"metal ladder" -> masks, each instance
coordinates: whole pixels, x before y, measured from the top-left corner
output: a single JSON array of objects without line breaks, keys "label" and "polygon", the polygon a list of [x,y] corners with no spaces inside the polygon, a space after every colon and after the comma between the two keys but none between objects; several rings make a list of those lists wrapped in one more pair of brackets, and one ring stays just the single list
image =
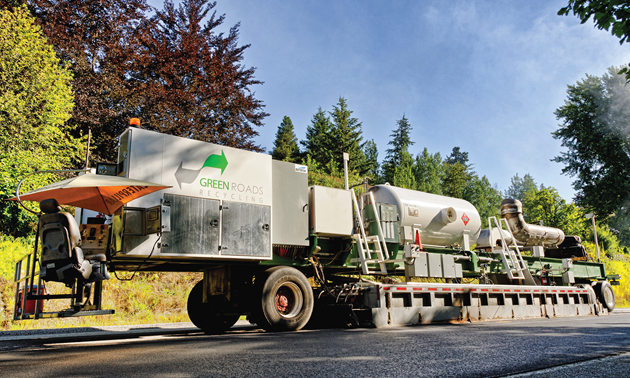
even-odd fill
[{"label": "metal ladder", "polygon": [[[356,195],[352,193],[353,204],[358,223],[359,232],[352,237],[357,240],[358,250],[358,259],[350,260],[353,262],[360,262],[362,268],[363,274],[367,275],[376,274],[387,274],[386,262],[390,262],[389,253],[385,242],[383,238],[383,233],[379,215],[378,214],[373,194],[372,192],[368,192],[361,195],[361,200],[363,204],[366,196],[371,205],[374,212],[376,222],[378,226],[378,234],[369,236],[366,235],[363,219],[361,214],[362,210],[357,199]],[[378,265],[379,270],[371,269],[369,265]],[[373,250],[369,246],[374,246]],[[374,259],[373,254],[376,255]]]},{"label": "metal ladder", "polygon": [[[496,216],[488,217],[488,226],[492,236],[492,229],[496,227],[498,230],[502,243],[499,252],[502,258],[502,261],[508,276],[511,279],[525,280],[526,285],[536,285],[526,263],[523,259],[515,238],[505,218],[497,220]],[[512,243],[511,247],[507,243],[502,232],[501,232],[503,224],[511,237]],[[494,243],[492,243],[492,252],[495,253]],[[493,220],[495,226],[493,228]]]}]

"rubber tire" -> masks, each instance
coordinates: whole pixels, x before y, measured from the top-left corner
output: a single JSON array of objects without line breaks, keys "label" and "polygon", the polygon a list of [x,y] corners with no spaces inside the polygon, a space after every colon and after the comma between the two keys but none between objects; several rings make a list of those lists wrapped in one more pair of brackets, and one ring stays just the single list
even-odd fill
[{"label": "rubber tire", "polygon": [[[262,287],[259,286],[260,294],[260,308],[256,310],[255,322],[265,330],[274,332],[289,331],[296,331],[301,329],[307,324],[311,317],[314,305],[314,300],[313,291],[306,277],[298,270],[292,267],[278,266],[265,271],[262,277]],[[278,308],[276,302],[276,295],[283,292],[293,299],[295,307],[287,306],[291,311],[287,314],[282,314]],[[281,297],[286,299],[287,295]]]},{"label": "rubber tire", "polygon": [[201,329],[206,333],[210,333],[214,334],[218,333],[222,333],[226,331],[238,321],[239,316],[227,316],[216,314],[217,306],[210,303],[202,303],[203,295],[203,281],[199,281],[193,288],[188,296],[187,307],[187,312],[192,323],[197,327]]},{"label": "rubber tire", "polygon": [[603,306],[607,308],[609,312],[613,311],[615,307],[615,295],[611,285],[608,281],[601,281],[596,284],[596,292],[599,299]]}]

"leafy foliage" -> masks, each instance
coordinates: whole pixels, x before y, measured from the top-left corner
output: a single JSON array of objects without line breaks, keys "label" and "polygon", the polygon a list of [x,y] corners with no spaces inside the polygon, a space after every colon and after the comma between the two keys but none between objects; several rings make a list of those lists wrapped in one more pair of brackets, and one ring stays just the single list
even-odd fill
[{"label": "leafy foliage", "polygon": [[500,216],[499,212],[501,200],[501,193],[497,188],[492,186],[486,176],[480,178],[475,175],[471,175],[463,190],[462,198],[473,204],[478,211],[481,218],[483,228],[484,227],[488,227],[488,218],[492,216]]},{"label": "leafy foliage", "polygon": [[522,201],[523,205],[523,211],[528,223],[535,224],[542,222],[543,225],[558,228],[562,230],[568,235],[577,235],[584,236],[588,227],[586,222],[585,213],[583,209],[577,207],[572,203],[567,204],[565,200],[561,198],[556,189],[549,187],[542,187],[539,189],[528,190],[525,195]]},{"label": "leafy foliage", "polygon": [[[595,26],[601,30],[610,30],[612,35],[620,38],[620,45],[627,41],[630,34],[630,2],[623,0],[569,0],[568,5],[562,8],[558,11],[558,15],[567,15],[571,12],[579,18],[582,24],[586,23],[592,15]],[[630,72],[626,66],[618,74],[626,74],[626,80],[630,82]]]},{"label": "leafy foliage", "polygon": [[49,0],[33,0],[29,3],[43,30],[60,57],[73,71],[76,107],[68,124],[77,126],[76,135],[87,134],[88,129],[92,130],[96,158],[112,161],[116,160],[115,139],[125,128],[130,117],[142,118],[142,127],[170,134],[256,151],[264,150],[252,141],[267,114],[263,110],[264,105],[254,97],[251,87],[263,83],[254,79],[255,69],[242,67],[243,53],[250,45],[238,46],[238,23],[225,35],[216,31],[226,17],[210,13],[216,5],[205,0],[185,0],[176,8],[171,1],[166,1],[162,10],[157,10],[154,16],[147,18],[147,12],[151,9],[144,0],[129,0],[95,1],[69,0],[61,2]]},{"label": "leafy foliage", "polygon": [[291,120],[288,116],[284,116],[283,120],[278,129],[276,134],[276,138],[274,142],[274,148],[271,154],[273,159],[291,162],[297,162],[299,152],[299,148],[297,144],[297,138],[294,132],[294,128]]},{"label": "leafy foliage", "polygon": [[[16,186],[21,178],[34,171],[70,168],[83,156],[84,149],[78,140],[66,135],[71,129],[63,124],[69,119],[73,104],[70,72],[61,66],[59,60],[25,7],[16,7],[13,11],[5,10],[0,11],[0,22],[3,26],[0,30],[0,122],[3,126],[0,130],[0,232],[16,236],[24,236],[31,233],[37,219],[17,206],[16,202],[6,200],[14,195]],[[28,179],[22,188],[22,192],[50,183],[53,178],[48,175],[39,175]]]},{"label": "leafy foliage", "polygon": [[464,152],[460,150],[460,147],[454,147],[451,153],[444,161],[444,173],[442,182],[443,186],[442,190],[444,195],[457,198],[464,198],[464,194],[467,186],[471,184],[477,178],[471,164],[469,164],[468,152]]},{"label": "leafy foliage", "polygon": [[417,185],[415,177],[413,170],[414,161],[412,156],[406,151],[401,151],[399,159],[400,159],[399,163],[395,167],[392,179],[392,185],[399,187],[410,189],[415,189]]},{"label": "leafy foliage", "polygon": [[142,47],[135,72],[139,85],[135,92],[141,100],[138,105],[141,117],[148,123],[145,127],[161,132],[253,151],[263,151],[262,147],[254,144],[253,139],[259,133],[253,128],[263,126],[262,120],[269,115],[262,110],[264,106],[261,101],[256,99],[249,87],[263,83],[253,78],[255,69],[242,67],[243,53],[250,45],[238,46],[239,23],[232,27],[226,35],[216,32],[217,28],[224,23],[225,15],[218,16],[215,11],[210,13],[216,5],[205,0],[185,0],[176,8],[171,1],[166,0],[163,10],[158,10],[155,16],[140,25],[138,39]]},{"label": "leafy foliage", "polygon": [[452,164],[459,163],[467,170],[473,166],[467,162],[469,162],[468,152],[461,151],[460,147],[456,146],[457,147],[453,147],[451,154],[445,159],[445,164]]},{"label": "leafy foliage", "polygon": [[[328,114],[319,107],[306,131],[306,139],[299,143],[306,149],[302,154],[304,163],[308,157],[311,162],[316,163],[318,168],[327,174],[332,174],[336,172],[343,172],[343,153],[349,153],[348,169],[361,176],[374,173],[375,169],[374,165],[378,154],[374,145],[363,143],[362,126],[358,119],[352,116],[352,111],[348,109],[347,101],[340,96],[339,101]],[[370,162],[367,161],[366,152],[370,153]]]},{"label": "leafy foliage", "polygon": [[622,222],[627,219],[630,197],[630,141],[628,136],[630,132],[630,87],[626,87],[624,78],[617,74],[615,68],[611,68],[602,78],[589,75],[574,85],[568,85],[566,103],[555,111],[555,115],[563,122],[553,134],[554,138],[559,139],[568,150],[553,160],[564,164],[563,173],[576,178],[572,185],[577,192],[575,199],[578,205],[598,214],[608,214],[617,212],[619,216],[616,220],[625,240],[630,236],[630,227]]},{"label": "leafy foliage", "polygon": [[442,194],[449,197],[462,198],[466,184],[469,180],[465,166],[458,161],[453,164],[444,163],[444,174],[442,182]]},{"label": "leafy foliage", "polygon": [[[326,167],[322,167],[309,156],[308,154],[306,159],[302,162],[308,166],[308,186],[315,185],[324,186],[343,189],[345,186],[344,177],[344,173],[340,170],[331,162]],[[349,183],[352,184],[361,182],[361,177],[355,172],[350,171],[348,177]]]},{"label": "leafy foliage", "polygon": [[79,0],[56,1],[50,0],[30,0],[29,5],[48,40],[54,47],[59,57],[73,73],[72,83],[74,90],[75,107],[68,124],[75,127],[74,135],[87,135],[90,129],[93,135],[92,144],[96,158],[115,161],[116,154],[114,138],[126,128],[128,118],[137,116],[137,99],[134,90],[137,84],[135,80],[134,67],[140,47],[135,28],[144,21],[144,12],[149,9],[144,0],[85,1]]}]

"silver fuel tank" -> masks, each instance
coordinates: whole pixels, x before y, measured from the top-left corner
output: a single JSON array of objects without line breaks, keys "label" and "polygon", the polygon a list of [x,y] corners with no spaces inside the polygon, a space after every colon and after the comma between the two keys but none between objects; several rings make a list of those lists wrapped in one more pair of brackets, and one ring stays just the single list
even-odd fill
[{"label": "silver fuel tank", "polygon": [[463,243],[464,235],[468,235],[470,245],[475,243],[481,230],[481,220],[478,212],[472,204],[464,200],[396,187],[387,184],[371,187],[376,202],[391,204],[397,207],[400,219],[400,232],[406,242],[414,242],[417,232],[423,245],[446,247],[457,244],[465,248],[465,243]]}]

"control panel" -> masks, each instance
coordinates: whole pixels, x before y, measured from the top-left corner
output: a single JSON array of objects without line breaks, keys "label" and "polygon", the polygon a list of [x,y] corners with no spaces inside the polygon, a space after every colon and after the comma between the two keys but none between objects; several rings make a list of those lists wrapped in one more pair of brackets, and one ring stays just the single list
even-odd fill
[{"label": "control panel", "polygon": [[105,254],[109,238],[109,225],[105,224],[83,224],[80,226],[81,238],[82,242],[81,247],[85,256],[97,254]]}]

